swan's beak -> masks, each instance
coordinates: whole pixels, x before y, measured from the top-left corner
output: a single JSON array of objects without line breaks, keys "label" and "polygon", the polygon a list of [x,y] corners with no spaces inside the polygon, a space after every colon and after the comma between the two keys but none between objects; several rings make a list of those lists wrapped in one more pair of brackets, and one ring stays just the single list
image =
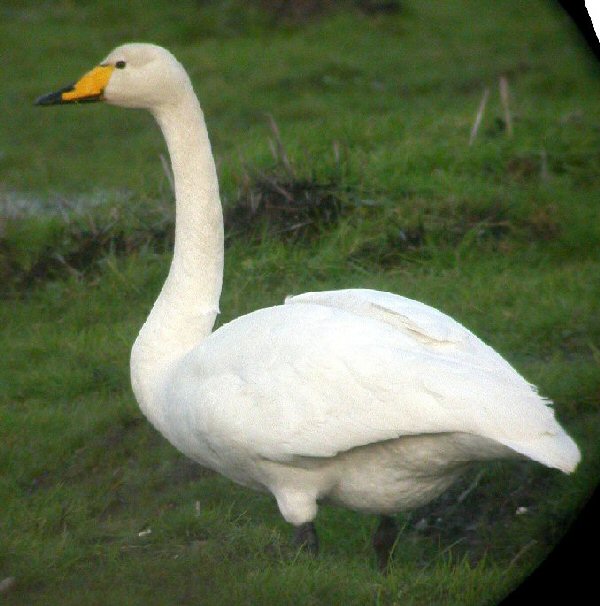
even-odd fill
[{"label": "swan's beak", "polygon": [[103,98],[103,93],[114,69],[114,65],[100,65],[87,73],[75,83],[59,90],[59,91],[47,94],[38,98],[35,103],[37,105],[49,105],[101,101]]}]

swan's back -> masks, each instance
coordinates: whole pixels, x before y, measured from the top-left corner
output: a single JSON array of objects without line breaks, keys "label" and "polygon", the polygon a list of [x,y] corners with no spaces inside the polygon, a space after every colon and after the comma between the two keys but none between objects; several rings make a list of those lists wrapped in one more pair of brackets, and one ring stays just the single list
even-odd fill
[{"label": "swan's back", "polygon": [[[169,419],[169,427],[179,426],[179,441],[191,440],[185,452],[197,452],[205,441],[209,450],[235,448],[251,456],[282,462],[295,460],[300,457],[327,458],[360,447],[406,436],[457,433],[474,435],[499,444],[549,466],[571,472],[579,459],[578,449],[556,421],[551,406],[509,364],[460,324],[426,305],[392,295],[384,307],[380,297],[373,313],[368,313],[370,291],[339,291],[291,298],[286,305],[262,309],[226,324],[204,341],[176,367],[163,395],[177,405],[179,412]],[[189,411],[185,421],[178,423],[182,410]],[[197,427],[195,436],[188,428]]]}]

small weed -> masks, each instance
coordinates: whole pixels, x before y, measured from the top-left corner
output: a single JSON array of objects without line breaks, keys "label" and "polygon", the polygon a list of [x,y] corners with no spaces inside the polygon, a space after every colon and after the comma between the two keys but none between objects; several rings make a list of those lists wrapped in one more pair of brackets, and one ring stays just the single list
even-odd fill
[{"label": "small weed", "polygon": [[270,169],[260,171],[247,169],[243,172],[238,190],[238,200],[233,204],[226,207],[224,220],[226,229],[230,237],[238,237],[250,234],[256,237],[274,236],[285,240],[312,239],[323,229],[334,227],[343,212],[345,199],[347,195],[337,180],[333,178],[324,182],[313,177],[299,176],[300,170],[293,165],[285,149],[278,126],[272,115],[267,115],[272,137],[269,142],[275,165]]},{"label": "small weed", "polygon": [[557,205],[553,204],[542,206],[538,206],[533,209],[526,221],[528,227],[534,238],[549,241],[555,239],[560,235],[562,223]]},{"label": "small weed", "polygon": [[247,235],[277,237],[287,240],[310,239],[316,237],[321,230],[335,226],[342,213],[345,195],[334,182],[324,183],[308,179],[297,178],[276,169],[272,171],[258,172],[251,177],[246,173],[243,178],[238,200],[233,206],[228,206],[225,212],[225,223],[228,236],[236,238]]}]

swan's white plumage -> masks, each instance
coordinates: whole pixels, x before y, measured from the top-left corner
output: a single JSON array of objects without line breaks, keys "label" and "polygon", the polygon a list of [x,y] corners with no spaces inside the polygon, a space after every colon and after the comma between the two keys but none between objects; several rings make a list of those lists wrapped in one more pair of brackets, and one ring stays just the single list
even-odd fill
[{"label": "swan's white plumage", "polygon": [[328,499],[362,511],[387,512],[424,503],[443,491],[469,461],[522,455],[570,473],[581,457],[576,445],[556,421],[549,401],[543,398],[503,358],[456,321],[427,305],[393,294],[367,290],[346,290],[289,296],[285,304],[258,310],[211,332],[218,308],[223,268],[223,225],[216,173],[202,112],[186,72],[169,52],[153,45],[131,44],[116,48],[103,62],[109,66],[125,60],[127,68],[114,70],[103,94],[108,103],[151,110],[167,141],[175,179],[177,218],[174,257],[166,283],[134,345],[131,360],[132,385],[141,408],[155,426],[183,453],[241,483],[274,493],[283,516],[295,525],[314,519],[318,499]]},{"label": "swan's white plumage", "polygon": [[[300,457],[330,457],[353,448],[404,436],[456,432],[469,433],[494,440],[547,465],[569,472],[578,459],[577,450],[545,451],[543,436],[552,436],[559,442],[564,434],[547,402],[497,354],[461,325],[426,305],[386,293],[367,291],[340,291],[303,295],[289,299],[287,305],[263,309],[233,321],[211,335],[187,356],[169,381],[169,399],[194,411],[202,401],[204,412],[215,419],[202,440],[231,439],[267,459],[284,462]],[[376,308],[374,317],[367,314],[368,306],[376,298],[387,302],[386,311]],[[403,311],[397,324],[391,322],[391,309]],[[199,377],[219,377],[205,385]],[[353,310],[364,304],[365,314]]]}]

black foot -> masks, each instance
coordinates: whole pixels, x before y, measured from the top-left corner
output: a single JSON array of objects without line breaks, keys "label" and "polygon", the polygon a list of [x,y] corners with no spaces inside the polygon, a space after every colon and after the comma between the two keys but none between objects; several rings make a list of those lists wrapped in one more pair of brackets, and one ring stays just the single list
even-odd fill
[{"label": "black foot", "polygon": [[318,542],[318,538],[315,526],[313,522],[307,522],[296,527],[294,537],[294,545],[299,548],[305,549],[309,554],[314,556],[318,555],[318,551],[319,547]]},{"label": "black foot", "polygon": [[378,566],[381,572],[387,572],[390,559],[399,531],[396,521],[391,516],[382,515],[378,526],[373,536],[372,542],[377,558]]}]

